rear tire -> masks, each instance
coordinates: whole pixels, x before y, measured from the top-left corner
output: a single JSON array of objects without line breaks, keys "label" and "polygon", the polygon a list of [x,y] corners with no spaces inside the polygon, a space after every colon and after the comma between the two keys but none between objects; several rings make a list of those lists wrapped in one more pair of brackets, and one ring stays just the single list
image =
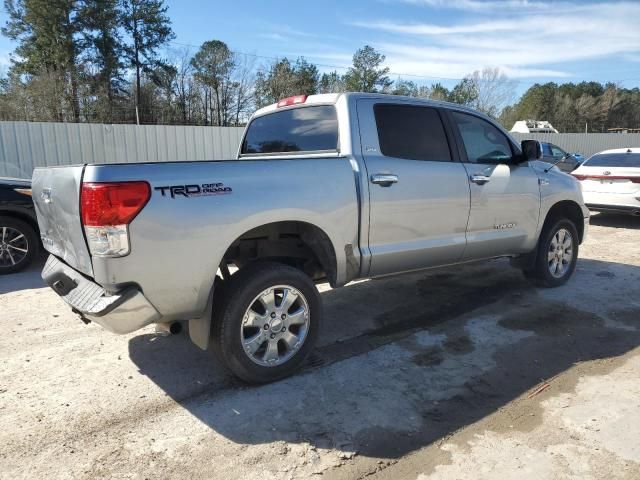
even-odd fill
[{"label": "rear tire", "polygon": [[544,226],[539,239],[535,263],[532,269],[524,271],[525,276],[531,280],[538,286],[552,288],[560,286],[567,282],[575,270],[579,249],[579,238],[576,226],[569,220],[565,218],[558,218],[549,220]]},{"label": "rear tire", "polygon": [[14,273],[24,269],[28,267],[36,256],[39,249],[39,243],[37,235],[34,229],[28,223],[10,216],[0,216],[0,275]]},{"label": "rear tire", "polygon": [[319,333],[323,315],[320,295],[312,280],[301,271],[287,265],[269,261],[260,261],[243,268],[231,277],[225,287],[225,300],[216,312],[213,329],[214,348],[228,368],[238,377],[246,382],[259,384],[271,382],[289,376],[299,368],[314,347]]}]

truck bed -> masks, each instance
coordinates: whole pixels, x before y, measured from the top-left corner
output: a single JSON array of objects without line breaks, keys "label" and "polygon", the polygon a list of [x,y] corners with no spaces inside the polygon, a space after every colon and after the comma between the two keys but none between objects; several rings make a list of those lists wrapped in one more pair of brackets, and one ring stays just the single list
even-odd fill
[{"label": "truck bed", "polygon": [[[33,195],[44,246],[53,255],[102,286],[107,294],[119,292],[132,285],[140,289],[165,320],[192,318],[203,314],[221,258],[236,239],[258,226],[283,221],[307,222],[323,230],[332,243],[339,267],[354,263],[345,259],[345,246],[359,260],[358,225],[358,201],[353,169],[348,158],[335,156],[305,158],[164,163],[84,165],[35,169],[33,177]],[[151,199],[129,226],[130,252],[126,257],[114,258],[90,257],[80,218],[80,189],[83,182],[147,181],[151,188]],[[347,274],[344,267],[336,273],[336,283],[345,283]]]}]

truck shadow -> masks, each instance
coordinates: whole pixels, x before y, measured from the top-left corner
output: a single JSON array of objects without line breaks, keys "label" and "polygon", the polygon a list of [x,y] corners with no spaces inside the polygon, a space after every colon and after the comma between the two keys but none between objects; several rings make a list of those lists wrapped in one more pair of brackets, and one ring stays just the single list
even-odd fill
[{"label": "truck shadow", "polygon": [[626,291],[611,287],[622,298],[638,298],[640,287],[628,278],[640,279],[640,267],[582,259],[573,281],[548,295],[525,282],[520,273],[499,262],[359,283],[340,289],[323,292],[326,319],[320,344],[305,370],[289,379],[259,387],[246,386],[226,373],[213,357],[191,345],[187,335],[168,337],[143,335],[130,339],[129,355],[138,368],[180,405],[219,434],[238,444],[259,444],[277,441],[307,442],[318,448],[335,448],[369,457],[398,458],[479,420],[536,386],[541,380],[552,378],[579,362],[620,356],[640,345],[640,310],[637,304],[620,302],[610,296],[611,307],[624,306],[615,310],[580,308],[580,296],[590,294],[588,285],[602,281],[603,272],[609,272],[608,279],[625,285]]},{"label": "truck shadow", "polygon": [[41,277],[40,273],[46,261],[47,255],[41,252],[40,254],[26,270],[16,273],[0,276],[0,295],[3,294],[21,290],[39,288],[46,286]]}]

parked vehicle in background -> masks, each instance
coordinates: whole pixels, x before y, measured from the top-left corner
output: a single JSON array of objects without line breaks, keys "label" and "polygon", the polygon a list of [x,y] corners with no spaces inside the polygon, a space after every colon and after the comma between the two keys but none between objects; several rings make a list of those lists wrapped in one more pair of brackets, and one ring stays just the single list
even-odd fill
[{"label": "parked vehicle in background", "polygon": [[607,150],[596,154],[589,158],[576,170],[572,174],[580,183],[586,205],[590,210],[608,213],[624,213],[640,216],[640,148],[627,148]]},{"label": "parked vehicle in background", "polygon": [[547,121],[541,121],[529,119],[530,120],[526,120],[516,121],[513,126],[510,132],[517,133],[560,133]]},{"label": "parked vehicle in background", "polygon": [[314,283],[327,281],[335,288],[353,280],[498,257],[508,256],[537,284],[549,287],[561,286],[572,276],[589,217],[576,180],[542,163],[538,141],[526,140],[519,146],[493,119],[462,106],[414,98],[372,94],[349,93],[291,97],[257,111],[248,123],[238,157],[229,161],[90,165],[35,169],[33,177],[34,198],[44,246],[51,253],[42,277],[86,321],[94,321],[113,331],[125,334],[149,324],[190,319],[189,333],[195,344],[206,349],[211,341],[225,364],[239,377],[249,382],[268,382],[294,372],[314,346],[322,320],[322,301]]},{"label": "parked vehicle in background", "polygon": [[0,177],[0,275],[17,272],[29,266],[38,253],[40,243],[36,216],[31,196],[31,181]]},{"label": "parked vehicle in background", "polygon": [[[559,147],[551,143],[545,142],[540,142],[543,155],[542,161],[556,165],[561,170],[568,173],[576,169],[583,162],[577,157],[580,154],[568,153]],[[582,158],[581,154],[579,157]]]}]

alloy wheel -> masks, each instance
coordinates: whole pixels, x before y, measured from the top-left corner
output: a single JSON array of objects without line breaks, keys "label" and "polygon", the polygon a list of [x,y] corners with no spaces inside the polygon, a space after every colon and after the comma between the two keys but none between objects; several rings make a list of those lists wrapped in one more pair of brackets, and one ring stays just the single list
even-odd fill
[{"label": "alloy wheel", "polygon": [[26,234],[12,227],[4,226],[0,226],[0,268],[9,268],[18,265],[27,257],[29,250],[29,245]]},{"label": "alloy wheel", "polygon": [[266,289],[256,296],[247,309],[243,317],[240,332],[243,350],[248,357],[258,365],[270,367],[280,365],[287,362],[303,345],[309,330],[310,314],[307,300],[301,292],[293,287],[286,285],[278,285]]},{"label": "alloy wheel", "polygon": [[553,236],[549,245],[548,256],[548,265],[549,271],[554,278],[561,278],[566,274],[570,267],[573,260],[573,238],[571,234],[567,229],[561,228]]}]

